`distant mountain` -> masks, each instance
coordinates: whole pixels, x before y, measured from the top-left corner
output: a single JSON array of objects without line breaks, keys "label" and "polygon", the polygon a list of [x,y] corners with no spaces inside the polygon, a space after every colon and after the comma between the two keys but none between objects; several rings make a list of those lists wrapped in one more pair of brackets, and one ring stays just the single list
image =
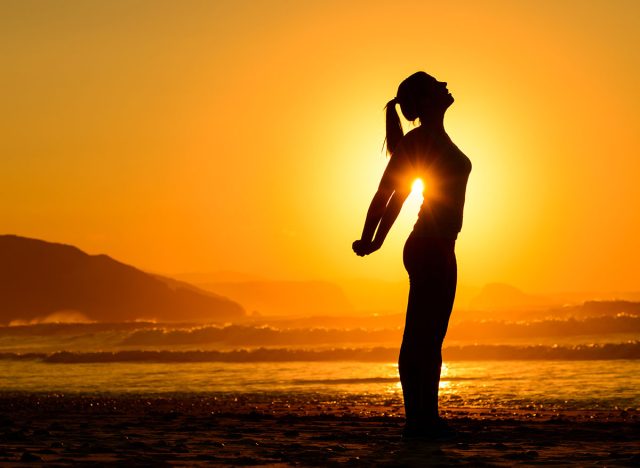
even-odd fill
[{"label": "distant mountain", "polygon": [[266,280],[264,281],[236,281],[197,283],[199,287],[215,293],[220,294],[242,303],[249,312],[261,315],[282,316],[337,315],[353,312],[353,307],[340,287],[330,282],[320,281],[280,281]]},{"label": "distant mountain", "polygon": [[611,291],[607,292],[599,291],[581,291],[575,292],[559,292],[547,294],[545,295],[560,304],[571,305],[581,304],[592,301],[602,302],[611,301],[619,301],[640,302],[640,291]]},{"label": "distant mountain", "polygon": [[528,294],[513,286],[501,283],[491,283],[484,286],[481,290],[469,303],[469,308],[476,310],[503,310],[508,309],[513,310],[547,308],[558,304],[552,299],[543,296]]},{"label": "distant mountain", "polygon": [[245,313],[241,305],[226,298],[178,281],[149,274],[104,255],[89,255],[73,246],[48,242],[11,235],[1,235],[0,240],[0,323],[58,320],[63,321],[68,317],[103,322],[143,320],[215,322],[244,318]]}]

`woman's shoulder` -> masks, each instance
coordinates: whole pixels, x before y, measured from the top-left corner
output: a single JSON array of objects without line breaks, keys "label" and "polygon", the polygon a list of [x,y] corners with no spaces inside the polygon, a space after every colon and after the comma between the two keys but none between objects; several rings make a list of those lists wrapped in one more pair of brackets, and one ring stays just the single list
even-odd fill
[{"label": "woman's shoulder", "polygon": [[432,133],[421,127],[417,127],[406,134],[401,142],[404,152],[414,156],[409,158],[418,160],[428,164],[436,160],[448,161],[461,169],[461,171],[470,172],[472,167],[470,159],[466,155],[452,140],[447,133],[442,134]]}]

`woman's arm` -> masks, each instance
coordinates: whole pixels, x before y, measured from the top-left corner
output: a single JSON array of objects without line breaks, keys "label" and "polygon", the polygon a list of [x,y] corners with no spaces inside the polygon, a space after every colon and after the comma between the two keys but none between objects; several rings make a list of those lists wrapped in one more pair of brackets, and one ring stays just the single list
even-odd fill
[{"label": "woman's arm", "polygon": [[405,187],[410,169],[410,162],[401,144],[391,157],[380,182],[378,189],[371,202],[365,222],[361,238],[353,243],[353,251],[360,256],[366,255],[380,248],[388,232],[398,215],[404,201],[408,195],[409,187]]},{"label": "woman's arm", "polygon": [[364,243],[371,243],[375,232],[386,210],[388,203],[394,192],[393,190],[379,187],[371,202],[366,218],[361,238]]},{"label": "woman's arm", "polygon": [[388,203],[379,225],[372,243],[376,250],[380,248],[384,242],[388,233],[398,216],[405,201],[410,193],[409,191],[404,191],[396,190],[393,194]]},{"label": "woman's arm", "polygon": [[[381,203],[376,198],[380,192],[379,190],[373,200],[365,224],[362,239],[354,242],[353,247],[354,252],[360,256],[367,255],[379,249],[383,244],[390,229],[394,223],[410,191],[394,191],[388,200],[383,198],[385,194],[380,194],[380,199],[384,199],[386,205],[381,208],[373,203]],[[382,211],[379,216],[377,210]],[[372,237],[375,230],[375,238]],[[364,237],[366,233],[369,237]],[[372,214],[372,207],[374,209]],[[373,224],[375,219],[375,226]]]},{"label": "woman's arm", "polygon": [[353,243],[352,248],[357,255],[362,256],[372,252],[366,252],[370,247],[375,233],[386,210],[387,205],[394,192],[393,190],[382,187],[379,187],[372,200],[367,213],[361,238]]}]

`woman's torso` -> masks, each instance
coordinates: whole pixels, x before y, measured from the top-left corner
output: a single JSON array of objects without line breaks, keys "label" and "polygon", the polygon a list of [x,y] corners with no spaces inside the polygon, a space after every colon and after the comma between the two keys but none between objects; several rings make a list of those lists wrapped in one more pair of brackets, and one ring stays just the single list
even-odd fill
[{"label": "woman's torso", "polygon": [[412,235],[420,237],[436,237],[456,239],[462,226],[466,187],[471,168],[471,163],[469,159],[451,140],[445,132],[435,132],[419,127],[410,132],[403,138],[401,149],[408,161],[412,179],[421,178],[424,184],[424,199]]}]

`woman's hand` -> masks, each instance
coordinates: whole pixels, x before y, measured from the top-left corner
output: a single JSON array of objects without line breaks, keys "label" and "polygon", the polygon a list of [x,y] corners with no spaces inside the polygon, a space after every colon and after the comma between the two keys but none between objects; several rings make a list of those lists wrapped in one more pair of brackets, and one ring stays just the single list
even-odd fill
[{"label": "woman's hand", "polygon": [[352,245],[353,251],[359,256],[365,256],[370,254],[374,252],[380,248],[382,244],[375,240],[370,242],[366,242],[362,240],[355,240]]}]

